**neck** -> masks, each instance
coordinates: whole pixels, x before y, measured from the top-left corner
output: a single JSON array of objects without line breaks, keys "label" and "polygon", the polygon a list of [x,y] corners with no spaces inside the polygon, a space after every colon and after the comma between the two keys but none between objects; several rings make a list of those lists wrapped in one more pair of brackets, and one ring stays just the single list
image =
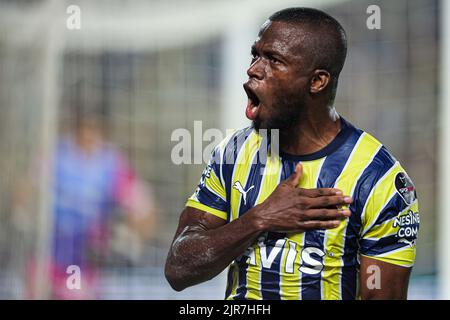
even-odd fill
[{"label": "neck", "polygon": [[334,139],[341,129],[340,119],[334,107],[330,106],[325,107],[316,107],[307,109],[300,117],[298,123],[294,126],[286,130],[280,130],[280,148],[283,152],[294,155],[304,155],[316,152],[324,148]]}]

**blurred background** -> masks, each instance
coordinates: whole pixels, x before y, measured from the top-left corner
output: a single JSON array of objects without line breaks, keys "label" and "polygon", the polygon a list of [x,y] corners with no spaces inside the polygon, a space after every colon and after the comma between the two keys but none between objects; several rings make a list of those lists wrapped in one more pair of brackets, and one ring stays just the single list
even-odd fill
[{"label": "blurred background", "polygon": [[[146,0],[0,0],[0,299],[41,298],[144,299],[224,299],[225,275],[179,293],[172,290],[164,278],[163,265],[181,212],[187,199],[195,189],[205,164],[177,165],[171,161],[171,152],[176,142],[171,141],[171,133],[179,127],[193,132],[195,120],[202,120],[202,129],[217,128],[221,130],[248,126],[244,111],[247,99],[242,87],[250,60],[250,49],[260,26],[270,14],[287,6],[309,6],[325,10],[339,20],[347,32],[349,44],[348,56],[341,78],[336,101],[337,110],[347,119],[374,135],[387,146],[401,162],[414,181],[419,194],[421,218],[417,258],[410,284],[409,299],[429,299],[448,298],[450,288],[448,236],[445,227],[450,221],[445,212],[445,182],[450,177],[444,166],[448,129],[439,124],[450,120],[450,115],[444,107],[450,100],[443,89],[448,87],[448,75],[441,73],[450,50],[445,36],[450,28],[441,18],[448,9],[442,0],[318,0],[314,1]],[[81,266],[82,290],[66,290],[67,263]],[[377,4],[381,10],[381,30],[367,29],[368,5]],[[72,19],[78,8],[80,20],[79,29]]]}]

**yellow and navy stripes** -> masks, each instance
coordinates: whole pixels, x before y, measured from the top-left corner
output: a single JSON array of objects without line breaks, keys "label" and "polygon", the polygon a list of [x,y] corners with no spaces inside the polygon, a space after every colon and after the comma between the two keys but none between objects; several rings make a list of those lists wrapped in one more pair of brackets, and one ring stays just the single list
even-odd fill
[{"label": "yellow and navy stripes", "polygon": [[359,255],[363,255],[401,266],[411,266],[415,258],[415,241],[419,224],[417,198],[409,204],[401,193],[412,192],[412,185],[405,185],[404,191],[399,191],[398,183],[406,181],[404,169],[382,144],[369,134],[354,127],[342,118],[342,128],[338,135],[327,147],[313,154],[302,156],[270,153],[270,143],[253,129],[249,128],[235,132],[215,148],[210,161],[202,176],[199,186],[193,196],[188,200],[187,205],[206,211],[229,222],[237,219],[250,209],[266,200],[278,185],[293,173],[296,163],[300,161],[303,167],[303,175],[298,187],[307,188],[337,187],[355,200],[349,207],[352,212],[351,217],[345,220],[335,229],[310,231],[302,233],[288,233],[270,232],[262,234],[252,247],[230,265],[226,295],[228,299],[356,299],[358,292]]}]

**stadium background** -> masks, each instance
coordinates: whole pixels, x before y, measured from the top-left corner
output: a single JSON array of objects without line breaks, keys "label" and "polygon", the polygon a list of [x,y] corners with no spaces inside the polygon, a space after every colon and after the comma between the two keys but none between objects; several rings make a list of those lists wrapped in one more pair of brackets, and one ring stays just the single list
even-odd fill
[{"label": "stadium background", "polygon": [[[114,245],[101,269],[100,299],[141,299],[223,299],[225,279],[223,274],[213,280],[178,293],[172,290],[164,279],[163,268],[168,248],[186,198],[193,192],[204,164],[176,165],[171,162],[171,151],[175,144],[170,135],[177,128],[193,129],[194,120],[201,120],[203,129],[214,128],[239,128],[248,125],[244,115],[246,99],[242,86],[250,59],[250,47],[260,26],[267,16],[279,9],[291,6],[313,6],[324,10],[337,18],[347,31],[349,43],[348,57],[342,74],[336,101],[337,110],[346,118],[377,137],[393,152],[413,178],[420,198],[421,224],[416,265],[412,275],[409,299],[432,299],[449,297],[448,288],[449,277],[444,267],[449,255],[446,239],[446,221],[444,192],[447,173],[443,160],[449,151],[443,136],[449,131],[441,125],[448,116],[445,91],[449,84],[441,71],[446,64],[445,22],[441,18],[447,11],[444,1],[430,0],[349,0],[295,1],[107,0],[88,1],[36,0],[0,0],[0,299],[26,298],[26,261],[30,254],[43,260],[48,253],[49,228],[52,224],[51,205],[51,179],[46,172],[29,170],[36,158],[47,159],[64,130],[74,120],[71,110],[81,103],[100,102],[104,119],[108,125],[108,139],[125,154],[139,177],[152,187],[158,211],[151,237],[140,243],[132,237],[114,236]],[[15,196],[20,185],[18,181],[38,181],[38,191],[26,195],[31,205],[18,207]],[[73,4],[81,7],[81,30],[66,29],[67,7]],[[366,7],[376,3],[381,9],[381,30],[368,30]],[[33,284],[41,298],[46,298],[47,281],[42,276]]]}]

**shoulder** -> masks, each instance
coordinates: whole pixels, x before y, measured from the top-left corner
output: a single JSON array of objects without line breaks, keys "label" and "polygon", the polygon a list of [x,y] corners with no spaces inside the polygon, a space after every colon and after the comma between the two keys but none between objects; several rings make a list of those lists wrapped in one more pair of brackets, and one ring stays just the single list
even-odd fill
[{"label": "shoulder", "polygon": [[365,203],[380,204],[386,205],[391,202],[397,206],[402,208],[406,205],[411,205],[416,199],[416,191],[412,180],[398,159],[394,156],[390,150],[375,138],[366,132],[364,133],[379,144],[379,150],[374,156],[370,164],[367,168],[365,172],[361,177],[359,184],[362,189],[366,189],[359,194],[365,195]]},{"label": "shoulder", "polygon": [[212,153],[213,161],[220,164],[233,164],[237,158],[239,152],[245,144],[254,139],[249,139],[249,137],[254,136],[257,132],[251,127],[248,127],[236,130],[235,130],[227,134],[227,135],[214,149]]},{"label": "shoulder", "polygon": [[[371,158],[358,180],[356,193],[355,195],[361,203],[360,209],[371,198],[375,198],[376,202],[384,202],[396,193],[400,195],[407,190],[413,190],[414,186],[412,181],[399,161],[387,147],[369,133],[363,132],[365,146],[360,149],[364,151],[365,149],[373,151]],[[414,194],[405,193],[405,198],[415,198],[415,191]]]},{"label": "shoulder", "polygon": [[377,152],[374,156],[372,160],[368,169],[370,169],[370,173],[379,175],[379,177],[390,174],[395,177],[397,172],[403,172],[406,176],[406,171],[400,162],[387,147],[370,134],[366,132],[363,133],[368,136],[371,141],[378,144],[379,148]]},{"label": "shoulder", "polygon": [[370,133],[361,129],[355,127],[355,132],[359,132],[359,136],[357,144],[359,144],[358,148],[358,152],[367,153],[367,155],[371,157],[370,161],[367,163],[369,164],[366,171],[368,171],[372,174],[377,173],[385,173],[389,169],[396,165],[398,161],[387,147]]}]

